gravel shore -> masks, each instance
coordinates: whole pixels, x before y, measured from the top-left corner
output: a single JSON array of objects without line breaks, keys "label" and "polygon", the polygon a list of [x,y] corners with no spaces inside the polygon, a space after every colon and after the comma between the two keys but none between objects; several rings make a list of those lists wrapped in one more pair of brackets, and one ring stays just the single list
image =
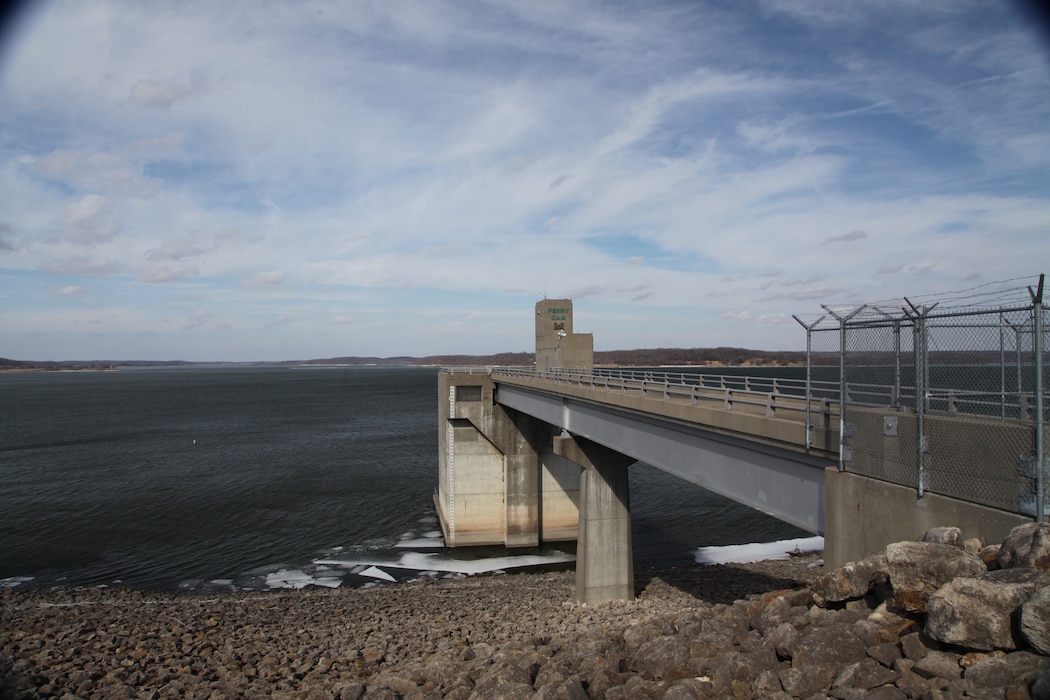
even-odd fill
[{"label": "gravel shore", "polygon": [[[0,598],[0,697],[267,697],[420,698],[515,697],[557,692],[572,697],[597,696],[601,688],[592,681],[583,696],[572,694],[585,686],[572,678],[587,669],[571,667],[615,662],[609,687],[631,675],[613,650],[636,630],[689,624],[734,613],[733,602],[779,590],[803,588],[822,572],[815,554],[782,561],[637,570],[635,601],[586,605],[574,604],[574,571],[479,576],[455,580],[427,580],[363,589],[314,589],[205,596],[112,589],[2,592]],[[498,662],[509,657],[530,662],[509,665]],[[523,666],[527,670],[516,679],[511,669]]]}]

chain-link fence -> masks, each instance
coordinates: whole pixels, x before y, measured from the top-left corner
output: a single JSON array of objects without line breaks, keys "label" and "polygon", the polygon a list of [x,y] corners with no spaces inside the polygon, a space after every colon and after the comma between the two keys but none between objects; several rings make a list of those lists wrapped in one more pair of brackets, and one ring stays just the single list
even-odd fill
[{"label": "chain-link fence", "polygon": [[1043,300],[1043,275],[1031,286],[988,285],[957,295],[876,303],[850,308],[824,306],[826,315],[811,324],[798,319],[807,331],[808,346],[827,345],[830,338],[837,339],[840,366],[841,422],[840,469],[917,489],[918,496],[930,492],[1042,518],[1046,515],[1046,450],[1048,398],[1046,381],[1048,316]]}]

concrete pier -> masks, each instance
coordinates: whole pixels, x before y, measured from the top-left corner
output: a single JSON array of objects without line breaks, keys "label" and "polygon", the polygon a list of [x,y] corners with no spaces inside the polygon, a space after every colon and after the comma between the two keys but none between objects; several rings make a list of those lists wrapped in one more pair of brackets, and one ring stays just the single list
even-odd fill
[{"label": "concrete pier", "polygon": [[435,503],[447,547],[500,544],[509,547],[535,546],[542,542],[576,539],[578,513],[579,469],[554,454],[551,446],[554,428],[548,424],[497,404],[493,399],[493,380],[487,373],[462,372],[439,374],[439,480]]},{"label": "concrete pier", "polygon": [[582,470],[580,486],[579,533],[577,542],[576,597],[578,602],[593,603],[611,600],[626,600],[634,598],[634,579],[628,468],[635,460],[586,439],[560,436],[553,439],[555,453],[580,466]]}]

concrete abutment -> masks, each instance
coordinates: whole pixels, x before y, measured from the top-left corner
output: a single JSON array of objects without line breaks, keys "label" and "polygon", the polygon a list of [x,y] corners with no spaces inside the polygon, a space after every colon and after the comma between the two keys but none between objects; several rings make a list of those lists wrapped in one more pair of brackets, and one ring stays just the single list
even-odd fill
[{"label": "concrete abutment", "polygon": [[1002,542],[1013,527],[1033,521],[1030,517],[928,492],[919,498],[915,488],[841,471],[831,466],[825,471],[825,567],[830,571],[850,561],[856,561],[883,551],[887,545],[897,541],[915,540],[925,531],[934,527],[951,526],[960,528],[964,539],[979,538],[986,543]]},{"label": "concrete abutment", "polygon": [[456,372],[439,374],[439,481],[435,496],[435,504],[447,546],[501,545],[509,547],[531,547],[543,542],[576,540],[577,534],[580,469],[553,453],[552,443],[555,427],[497,404],[493,400],[494,385],[488,372]]}]

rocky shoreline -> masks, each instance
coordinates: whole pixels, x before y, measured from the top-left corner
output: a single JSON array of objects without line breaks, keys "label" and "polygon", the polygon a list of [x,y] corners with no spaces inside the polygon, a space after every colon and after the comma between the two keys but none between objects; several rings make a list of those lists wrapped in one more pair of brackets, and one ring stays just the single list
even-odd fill
[{"label": "rocky shoreline", "polygon": [[421,581],[364,589],[321,589],[208,596],[109,589],[3,592],[0,596],[0,697],[167,698],[181,697],[394,698],[775,698],[1038,697],[1050,658],[1029,649],[973,651],[931,639],[915,613],[887,610],[879,576],[860,566],[860,594],[856,577],[822,570],[815,554],[782,561],[638,570],[636,600],[587,605],[574,603],[574,572],[564,571]]}]

